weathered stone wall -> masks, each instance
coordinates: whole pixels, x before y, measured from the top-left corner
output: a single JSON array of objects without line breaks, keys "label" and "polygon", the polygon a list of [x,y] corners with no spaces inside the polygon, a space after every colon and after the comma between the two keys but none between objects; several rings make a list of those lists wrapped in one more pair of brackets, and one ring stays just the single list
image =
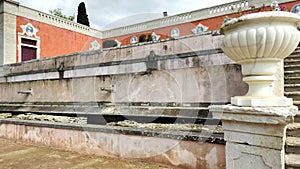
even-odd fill
[{"label": "weathered stone wall", "polygon": [[[245,84],[241,83],[241,78],[239,74],[239,70],[237,65],[228,65],[224,66],[215,66],[184,69],[158,71],[154,71],[150,74],[127,74],[108,76],[82,77],[76,78],[44,80],[8,83],[0,83],[0,95],[5,96],[0,98],[0,102],[172,102],[187,103],[203,102],[207,103],[212,102],[228,102],[230,97],[236,95],[243,94],[246,89]],[[100,90],[103,87],[108,87],[114,85],[114,92]],[[32,94],[28,95],[17,93],[27,89],[32,89]]]},{"label": "weathered stone wall", "polygon": [[[24,143],[45,146],[83,153],[104,156],[127,158],[137,158],[149,161],[187,169],[197,169],[201,168],[210,169],[220,169],[225,168],[225,146],[222,144],[216,144],[204,142],[178,140],[165,138],[160,136],[161,133],[153,134],[157,137],[148,137],[136,135],[124,134],[124,129],[112,128],[104,126],[96,126],[90,125],[88,126],[55,124],[43,122],[44,123],[25,121],[14,121],[0,120],[0,137]],[[132,129],[133,134],[137,132]]]},{"label": "weathered stone wall", "polygon": [[[84,53],[77,53],[59,57],[9,65],[4,65],[4,77],[0,86],[0,95],[5,96],[0,98],[0,102],[117,102],[165,102],[192,103],[229,102],[231,96],[242,95],[247,91],[247,85],[242,82],[240,67],[224,55],[220,48],[220,36],[203,35],[190,37],[157,43],[153,43],[136,46]],[[28,95],[19,93],[32,88],[32,93]],[[108,87],[114,91],[102,90],[103,88],[108,89]]]}]

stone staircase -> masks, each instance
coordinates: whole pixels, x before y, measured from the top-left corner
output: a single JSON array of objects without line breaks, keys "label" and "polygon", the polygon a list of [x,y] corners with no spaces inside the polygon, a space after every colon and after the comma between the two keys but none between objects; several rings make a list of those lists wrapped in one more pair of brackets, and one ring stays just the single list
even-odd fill
[{"label": "stone staircase", "polygon": [[[288,97],[293,98],[294,102],[294,105],[298,106],[299,111],[300,109],[300,47],[298,47],[290,56],[286,58],[284,62],[285,80],[285,95]],[[286,150],[285,157],[286,165],[286,169],[300,169],[300,113],[298,113],[298,114],[295,118],[295,123],[289,125],[287,129],[286,147],[285,152]]]},{"label": "stone staircase", "polygon": [[295,123],[288,126],[287,130],[286,147],[285,151],[286,151],[285,157],[286,165],[286,169],[300,169],[300,121],[295,122]]},{"label": "stone staircase", "polygon": [[284,66],[285,80],[284,78],[285,84],[285,95],[288,97],[293,98],[294,102],[294,105],[297,105],[299,109],[300,105],[300,47],[298,47],[291,55],[284,60]]}]

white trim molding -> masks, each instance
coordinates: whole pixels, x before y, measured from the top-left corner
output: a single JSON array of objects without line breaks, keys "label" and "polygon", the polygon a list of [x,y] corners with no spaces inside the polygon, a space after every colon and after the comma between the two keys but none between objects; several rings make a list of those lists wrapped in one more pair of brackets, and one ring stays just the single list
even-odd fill
[{"label": "white trim molding", "polygon": [[29,36],[30,37],[35,36],[33,37],[38,38],[37,35],[36,35],[39,30],[32,25],[31,23],[27,23],[26,25],[21,25],[20,27],[22,28],[23,32],[20,34],[24,36],[25,35]]},{"label": "white trim molding", "polygon": [[[28,47],[35,48],[37,50],[36,59],[40,59],[40,38],[38,37],[36,38],[25,36],[21,33],[18,33],[18,62],[22,62],[22,46],[26,46]],[[35,46],[33,45],[23,44],[22,42],[22,38],[25,39],[27,39],[36,41],[36,45]]]}]

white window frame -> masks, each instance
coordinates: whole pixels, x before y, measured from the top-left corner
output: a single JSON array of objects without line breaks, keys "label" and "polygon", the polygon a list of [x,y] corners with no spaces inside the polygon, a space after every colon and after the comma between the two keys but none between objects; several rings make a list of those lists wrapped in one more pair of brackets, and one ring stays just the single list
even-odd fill
[{"label": "white window frame", "polygon": [[[37,54],[36,59],[40,59],[40,38],[36,38],[25,36],[20,33],[18,35],[18,62],[22,62],[22,46],[30,47],[31,48],[35,48],[37,50],[36,54],[36,56]],[[33,45],[23,44],[22,42],[22,38],[25,39],[27,39],[36,41],[36,45],[35,46]]]},{"label": "white window frame", "polygon": [[[171,36],[172,38],[176,38],[180,36],[180,29],[176,27],[172,29],[171,32]],[[177,32],[177,34],[174,33],[175,29]]]}]

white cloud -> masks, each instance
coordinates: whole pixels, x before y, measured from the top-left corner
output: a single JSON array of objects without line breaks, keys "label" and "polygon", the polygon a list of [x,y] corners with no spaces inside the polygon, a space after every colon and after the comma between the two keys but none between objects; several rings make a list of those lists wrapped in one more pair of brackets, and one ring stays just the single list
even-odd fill
[{"label": "white cloud", "polygon": [[[80,2],[85,2],[89,19],[92,26],[93,27],[99,28],[118,20],[122,20],[122,18],[127,18],[139,14],[152,13],[153,17],[161,15],[162,17],[162,12],[167,11],[170,16],[176,14],[204,8],[219,4],[235,1],[235,0],[195,0],[150,0],[110,0],[112,1],[104,0],[53,0],[49,1],[33,0],[18,0],[22,5],[48,13],[49,11],[57,8],[61,8],[64,14],[69,15],[77,14],[77,9]],[[134,22],[132,19],[126,22]]]}]

